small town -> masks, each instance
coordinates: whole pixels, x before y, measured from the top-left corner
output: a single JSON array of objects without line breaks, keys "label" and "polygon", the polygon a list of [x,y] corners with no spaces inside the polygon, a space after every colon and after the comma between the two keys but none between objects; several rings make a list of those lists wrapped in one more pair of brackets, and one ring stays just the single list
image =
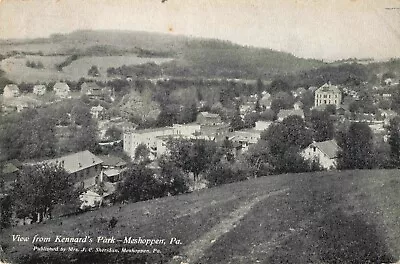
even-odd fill
[{"label": "small town", "polygon": [[[291,45],[277,48],[274,41],[265,39],[266,45],[247,45],[232,37],[175,33],[176,28],[169,26],[168,33],[137,28],[126,30],[104,28],[91,25],[93,29],[52,30],[42,37],[31,35],[15,37],[0,34],[0,263],[306,263],[400,263],[400,235],[398,190],[400,185],[400,59],[395,51],[372,49],[368,39],[354,41],[362,46],[345,50],[351,41],[343,43],[338,39],[337,48],[327,42],[316,50],[300,32],[299,43],[304,53]],[[125,237],[164,243],[118,243]],[[75,250],[65,253],[38,249],[72,246]],[[91,238],[95,239],[80,241],[57,241],[53,243],[54,238]],[[286,8],[297,17],[300,6],[288,4]],[[162,8],[179,8],[170,0],[161,2]],[[346,34],[350,32],[337,17],[331,17]],[[3,6],[9,10],[20,4],[19,0]],[[263,13],[274,15],[257,0]],[[328,4],[339,15],[343,11]]]}]

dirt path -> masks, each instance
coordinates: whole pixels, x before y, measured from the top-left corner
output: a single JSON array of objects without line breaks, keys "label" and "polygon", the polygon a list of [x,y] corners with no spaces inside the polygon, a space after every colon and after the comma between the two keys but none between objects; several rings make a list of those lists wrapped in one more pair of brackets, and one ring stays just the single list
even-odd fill
[{"label": "dirt path", "polygon": [[205,251],[209,248],[224,234],[229,232],[236,227],[237,223],[252,209],[252,207],[261,201],[269,197],[281,194],[286,192],[290,189],[288,188],[285,189],[271,192],[262,196],[257,197],[252,200],[247,202],[242,205],[236,210],[231,213],[230,216],[222,220],[219,224],[215,225],[212,229],[195,241],[188,245],[183,248],[180,255],[174,257],[168,264],[189,264],[196,263],[203,255]]}]

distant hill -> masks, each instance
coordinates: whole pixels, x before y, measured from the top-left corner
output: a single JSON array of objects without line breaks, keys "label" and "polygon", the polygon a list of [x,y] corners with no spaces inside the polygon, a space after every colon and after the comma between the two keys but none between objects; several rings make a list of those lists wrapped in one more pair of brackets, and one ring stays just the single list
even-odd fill
[{"label": "distant hill", "polygon": [[66,34],[55,34],[47,38],[24,40],[0,40],[0,54],[5,54],[14,51],[29,53],[38,53],[46,55],[68,55],[75,54],[91,56],[121,55],[134,53],[144,57],[152,56],[167,57],[172,57],[177,60],[167,66],[165,70],[170,74],[184,76],[226,77],[235,78],[260,78],[268,79],[277,74],[293,73],[317,68],[326,64],[317,60],[299,58],[287,53],[275,51],[269,49],[241,46],[228,41],[209,39],[196,38],[184,36],[144,32],[118,31],[106,30],[97,31],[86,30],[81,30]]}]

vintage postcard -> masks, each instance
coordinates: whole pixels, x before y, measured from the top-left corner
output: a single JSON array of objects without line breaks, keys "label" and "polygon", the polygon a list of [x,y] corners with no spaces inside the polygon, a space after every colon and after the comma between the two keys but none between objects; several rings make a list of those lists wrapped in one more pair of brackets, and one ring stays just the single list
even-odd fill
[{"label": "vintage postcard", "polygon": [[400,263],[400,0],[58,0],[0,0],[0,264],[61,264],[65,263],[102,264],[128,263],[147,264],[350,263]]}]

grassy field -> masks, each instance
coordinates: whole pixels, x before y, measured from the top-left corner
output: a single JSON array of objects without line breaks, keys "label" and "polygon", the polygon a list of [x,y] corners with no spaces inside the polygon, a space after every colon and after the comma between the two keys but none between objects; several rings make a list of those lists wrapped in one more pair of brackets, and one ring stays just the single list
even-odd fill
[{"label": "grassy field", "polygon": [[[2,232],[0,242],[6,255],[12,262],[20,263],[233,263],[392,263],[400,258],[400,205],[399,196],[400,182],[398,170],[372,170],[363,171],[326,172],[306,174],[292,174],[266,177],[195,192],[190,194],[125,205],[119,205],[63,219],[55,219],[46,223],[16,228]],[[98,236],[113,236],[117,239],[131,236],[135,238],[165,239],[165,244],[149,246],[128,245],[119,243],[113,244],[75,244],[76,247],[128,248],[158,250],[157,253],[99,253],[79,252],[53,253],[33,252],[33,243],[12,242],[12,234],[32,237],[36,234],[54,239],[56,235],[71,236],[90,236],[96,240]],[[114,228],[109,227],[108,222],[114,216],[118,221]],[[172,238],[180,239],[181,244],[169,243]],[[54,242],[40,244],[54,247]]]},{"label": "grassy field", "polygon": [[[87,74],[92,65],[98,66],[101,76],[96,78],[99,80],[108,80],[107,74],[106,72],[108,67],[119,67],[123,65],[136,65],[150,62],[161,63],[171,61],[171,59],[163,58],[140,58],[135,55],[119,56],[104,56],[82,57],[72,63],[66,67],[61,72],[56,69],[55,65],[64,61],[67,56],[49,56],[28,55],[21,57],[22,56],[8,58],[0,62],[0,68],[6,72],[5,76],[16,83],[27,82],[36,83],[37,81],[42,82],[46,82],[64,80],[78,80],[82,77],[89,77]],[[44,67],[43,69],[35,69],[26,66],[26,61],[33,61],[36,63],[39,61],[43,63]]]},{"label": "grassy field", "polygon": [[98,67],[101,77],[100,75],[99,79],[107,79],[107,69],[111,67],[119,67],[123,65],[136,65],[143,64],[151,62],[158,64],[171,61],[171,58],[142,58],[135,55],[130,55],[126,56],[104,56],[84,57],[80,58],[69,65],[62,70],[70,76],[73,76],[73,78],[87,77],[87,73],[90,68],[94,65]]}]

